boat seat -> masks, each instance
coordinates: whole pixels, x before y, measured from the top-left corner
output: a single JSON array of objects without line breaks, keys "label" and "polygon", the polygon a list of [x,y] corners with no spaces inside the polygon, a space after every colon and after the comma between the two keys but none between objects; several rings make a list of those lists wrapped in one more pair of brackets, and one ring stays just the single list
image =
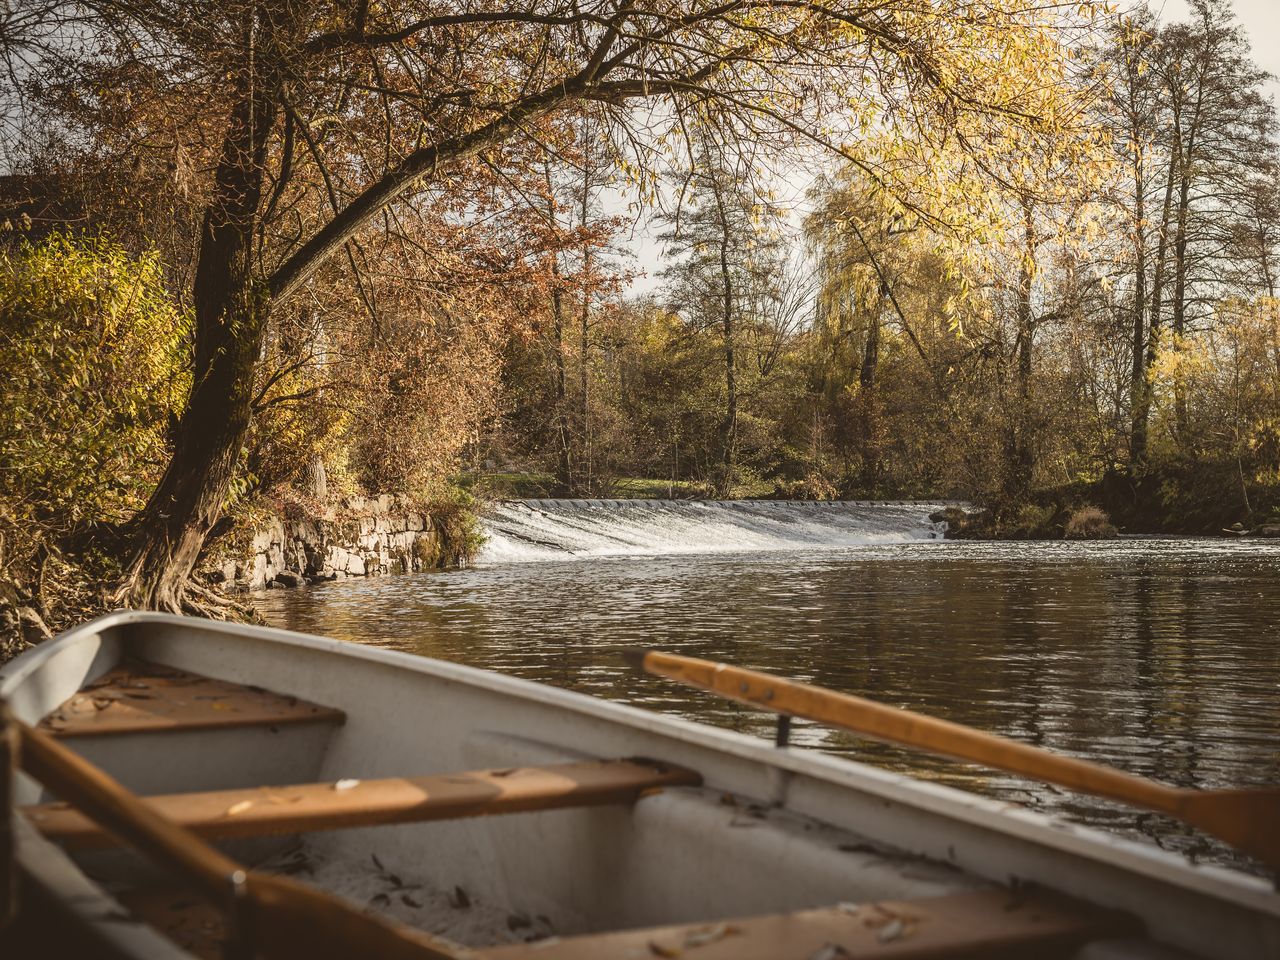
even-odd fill
[{"label": "boat seat", "polygon": [[[1047,960],[1072,957],[1088,942],[1138,933],[1133,918],[1046,893],[1015,892],[1001,888],[926,899],[837,906],[709,923],[687,924],[565,937],[472,949],[465,955],[476,960],[585,960],[675,957],[698,960],[842,960],[866,957],[900,960],[1004,958]],[[157,928],[196,957],[214,960],[221,956],[226,924],[219,910],[188,891],[168,887],[126,891],[118,897],[132,914]]]},{"label": "boat seat", "polygon": [[108,671],[45,717],[38,728],[60,739],[144,733],[158,733],[245,727],[275,727],[300,724],[342,724],[346,715],[340,710],[251,686],[218,680],[139,660],[129,660]]},{"label": "boat seat", "polygon": [[[643,759],[595,761],[405,778],[356,780],[151,796],[142,798],[164,817],[208,839],[263,836],[342,828],[429,821],[632,802],[649,790],[674,786],[697,786],[702,780],[694,771]],[[114,845],[115,839],[91,820],[64,803],[25,806],[19,809],[44,835],[74,849]]]},{"label": "boat seat", "polygon": [[483,960],[597,960],[604,957],[684,957],[699,960],[842,960],[865,957],[922,960],[926,958],[1067,958],[1088,941],[1136,933],[1137,921],[1125,913],[1101,909],[1046,892],[999,888],[918,900],[853,904],[737,919],[725,922],[677,925],[579,936],[486,948],[477,952]]}]

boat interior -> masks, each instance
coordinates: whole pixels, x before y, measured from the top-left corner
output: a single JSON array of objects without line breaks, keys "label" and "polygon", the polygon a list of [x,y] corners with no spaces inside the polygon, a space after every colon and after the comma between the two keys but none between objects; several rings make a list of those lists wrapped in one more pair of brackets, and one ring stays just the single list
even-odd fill
[{"label": "boat interior", "polygon": [[[450,672],[405,672],[384,659],[344,660],[318,641],[297,647],[188,636],[174,624],[126,624],[84,634],[19,677],[0,675],[12,714],[55,759],[71,753],[143,801],[146,813],[246,869],[221,898],[129,834],[93,803],[78,803],[59,779],[41,776],[45,762],[18,774],[14,791],[24,906],[15,936],[46,948],[55,931],[71,939],[100,935],[104,915],[115,923],[93,956],[214,957],[276,955],[253,931],[270,925],[237,915],[236,884],[262,876],[288,877],[331,897],[317,908],[377,920],[397,944],[367,956],[523,958],[652,957],[825,960],[843,957],[1097,957],[1139,955],[1105,950],[1140,943],[1142,957],[1187,956],[1154,946],[1135,913],[1021,882],[995,882],[946,859],[902,848],[891,834],[824,819],[791,802],[786,772],[709,751],[663,750],[663,738],[637,724],[632,732],[555,705],[556,691],[513,704],[503,690],[461,682]],[[61,882],[78,884],[77,918],[55,892]]]}]

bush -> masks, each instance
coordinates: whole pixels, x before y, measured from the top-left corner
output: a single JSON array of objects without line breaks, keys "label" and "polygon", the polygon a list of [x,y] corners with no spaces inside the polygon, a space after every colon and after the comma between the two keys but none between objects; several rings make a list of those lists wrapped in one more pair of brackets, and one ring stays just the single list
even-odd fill
[{"label": "bush", "polygon": [[1109,539],[1117,536],[1117,532],[1106,513],[1096,506],[1086,505],[1077,509],[1072,513],[1065,526],[1064,535],[1065,539]]},{"label": "bush", "polygon": [[118,522],[142,506],[157,481],[167,457],[167,427],[188,392],[190,317],[171,302],[164,285],[161,265],[154,253],[135,258],[105,238],[77,238],[56,234],[35,245],[27,243],[0,253],[0,378],[6,385],[6,410],[0,421],[0,502],[17,521],[32,521],[65,531],[92,522]]},{"label": "bush", "polygon": [[477,511],[478,503],[470,494],[457,488],[446,488],[432,499],[427,509],[433,520],[437,536],[438,551],[433,565],[449,567],[468,565],[473,562],[486,541]]}]

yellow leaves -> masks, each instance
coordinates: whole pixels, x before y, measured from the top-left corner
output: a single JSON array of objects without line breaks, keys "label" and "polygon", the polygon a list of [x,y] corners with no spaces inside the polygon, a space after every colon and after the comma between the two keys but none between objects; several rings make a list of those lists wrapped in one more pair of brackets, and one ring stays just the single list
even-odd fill
[{"label": "yellow leaves", "polygon": [[153,253],[135,259],[104,238],[69,238],[55,234],[39,244],[24,246],[0,256],[0,375],[10,399],[0,431],[0,501],[31,503],[28,492],[39,489],[45,497],[40,509],[55,522],[76,522],[84,518],[119,519],[142,504],[165,458],[167,421],[187,391],[190,317],[169,301],[159,260]]}]

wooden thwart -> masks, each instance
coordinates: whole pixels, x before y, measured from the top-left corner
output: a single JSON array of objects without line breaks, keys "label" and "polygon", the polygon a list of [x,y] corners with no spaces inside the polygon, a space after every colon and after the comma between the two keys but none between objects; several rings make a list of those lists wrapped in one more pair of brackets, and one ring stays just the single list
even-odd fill
[{"label": "wooden thwart", "polygon": [[561,941],[495,947],[479,951],[484,960],[596,960],[607,957],[684,957],[690,960],[809,960],[814,957],[851,958],[1002,958],[1050,958],[1067,955],[1089,940],[1139,933],[1136,921],[1122,913],[1101,910],[1057,896],[996,889],[914,901],[897,901],[823,908],[712,923],[678,925],[565,938]]},{"label": "wooden thwart", "polygon": [[[333,782],[167,795],[140,798],[156,813],[204,838],[242,837],[470,817],[630,802],[652,788],[700,784],[697,772],[640,759],[583,762],[560,765],[405,778]],[[22,807],[22,812],[48,837],[76,848],[112,845],[114,838],[91,820],[64,803]]]},{"label": "wooden thwart", "polygon": [[39,729],[60,739],[117,734],[171,732],[207,729],[283,725],[305,723],[343,723],[346,715],[339,710],[251,686],[217,680],[142,661],[130,661],[116,667],[66,701],[40,722]]}]

